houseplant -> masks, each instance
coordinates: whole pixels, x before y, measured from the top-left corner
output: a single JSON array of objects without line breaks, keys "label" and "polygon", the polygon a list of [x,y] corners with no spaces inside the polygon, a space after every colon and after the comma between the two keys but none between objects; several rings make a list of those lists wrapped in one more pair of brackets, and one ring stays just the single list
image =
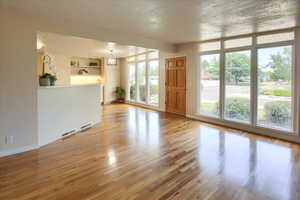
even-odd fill
[{"label": "houseplant", "polygon": [[43,75],[39,77],[39,80],[40,86],[53,86],[55,85],[55,81],[57,80],[57,77],[54,75],[47,73],[43,74]]},{"label": "houseplant", "polygon": [[117,102],[124,102],[125,98],[125,93],[126,93],[124,89],[120,87],[117,87],[115,91],[115,92],[117,96]]},{"label": "houseplant", "polygon": [[43,58],[43,63],[42,74],[39,78],[39,82],[40,86],[54,86],[57,79],[56,75],[53,75],[49,73],[45,73],[45,69],[46,65],[48,66],[49,70],[56,74],[56,70],[53,59],[50,55],[46,54]]}]

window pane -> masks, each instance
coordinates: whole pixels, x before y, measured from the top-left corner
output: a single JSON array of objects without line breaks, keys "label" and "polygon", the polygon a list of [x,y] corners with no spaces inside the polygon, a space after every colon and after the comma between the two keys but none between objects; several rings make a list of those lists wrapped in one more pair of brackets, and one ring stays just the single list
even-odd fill
[{"label": "window pane", "polygon": [[146,67],[145,62],[139,62],[138,65],[138,78],[137,76],[138,84],[138,101],[144,103],[146,103]]},{"label": "window pane", "polygon": [[136,96],[136,79],[135,75],[136,71],[135,64],[130,64],[128,65],[129,71],[129,99],[133,101],[135,100]]},{"label": "window pane", "polygon": [[263,126],[280,129],[285,129],[292,130],[292,46],[286,46],[284,47],[279,47],[259,49],[258,52],[258,99],[257,114],[258,124]]},{"label": "window pane", "polygon": [[130,57],[126,59],[128,61],[126,62],[131,62],[135,61],[135,57],[133,56],[134,57]]},{"label": "window pane", "polygon": [[257,39],[257,44],[261,44],[270,43],[286,41],[294,40],[294,32],[288,32],[286,33],[282,33],[267,35],[258,36]]},{"label": "window pane", "polygon": [[251,67],[250,62],[250,51],[240,51],[238,52],[231,52],[225,54],[225,94],[224,115],[225,119],[243,122],[250,123],[250,71]]},{"label": "window pane", "polygon": [[146,59],[146,55],[144,54],[137,56],[137,60],[139,61],[144,60]]},{"label": "window pane", "polygon": [[151,59],[158,59],[159,58],[159,54],[158,51],[153,51],[155,52],[151,52],[148,54],[148,58]]},{"label": "window pane", "polygon": [[150,61],[149,64],[149,73],[148,71],[149,77],[149,97],[149,103],[152,105],[158,106],[159,98],[159,64],[158,60],[154,60],[156,61]]},{"label": "window pane", "polygon": [[200,52],[207,51],[219,50],[221,49],[221,45],[220,41],[216,41],[218,42],[213,42],[201,43],[199,46],[199,50]]},{"label": "window pane", "polygon": [[200,86],[200,114],[207,115],[209,115],[217,117],[219,116],[219,99],[220,77],[220,73],[219,54],[216,54],[212,55],[206,55],[200,56],[201,77]]},{"label": "window pane", "polygon": [[252,44],[252,38],[250,37],[246,37],[248,38],[243,38],[228,40],[226,40],[224,44],[225,46],[225,48],[233,48],[247,46],[251,46]]}]

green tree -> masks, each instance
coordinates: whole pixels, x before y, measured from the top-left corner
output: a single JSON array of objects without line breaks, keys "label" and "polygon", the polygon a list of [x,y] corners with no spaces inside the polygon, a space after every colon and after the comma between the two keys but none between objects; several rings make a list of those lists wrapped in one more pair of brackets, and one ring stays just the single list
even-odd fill
[{"label": "green tree", "polygon": [[201,67],[207,72],[211,75],[214,76],[219,76],[219,66],[220,66],[218,57],[213,57],[213,59],[209,62],[206,60],[202,60],[201,63]]},{"label": "green tree", "polygon": [[271,61],[266,65],[272,69],[272,71],[270,74],[271,78],[276,81],[281,80],[290,81],[291,79],[291,48],[284,48],[282,53],[280,52],[274,55],[271,55]]},{"label": "green tree", "polygon": [[250,58],[248,55],[240,53],[229,53],[227,54],[226,55],[226,66],[225,77],[227,81],[234,81],[236,85],[237,84],[241,81],[242,77],[246,77],[250,75]]}]

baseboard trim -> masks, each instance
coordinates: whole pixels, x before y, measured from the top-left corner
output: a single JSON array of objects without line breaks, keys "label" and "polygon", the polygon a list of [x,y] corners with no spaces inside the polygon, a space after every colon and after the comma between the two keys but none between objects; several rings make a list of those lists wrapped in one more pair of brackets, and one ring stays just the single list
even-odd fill
[{"label": "baseboard trim", "polygon": [[165,112],[164,110],[158,107],[145,104],[138,103],[129,101],[125,101],[125,104],[136,106],[152,110],[161,112]]},{"label": "baseboard trim", "polygon": [[300,138],[297,134],[293,134],[281,132],[276,130],[269,129],[261,127],[251,127],[251,125],[244,124],[240,124],[233,122],[223,121],[219,121],[215,119],[211,119],[194,115],[187,114],[186,117],[195,120],[199,121],[216,126],[226,127],[237,131],[243,131],[247,132],[251,134],[255,134],[269,137],[286,141],[300,144]]},{"label": "baseboard trim", "polygon": [[40,147],[37,145],[30,145],[26,146],[18,148],[13,149],[6,151],[4,151],[0,152],[0,157],[4,157],[20,153],[32,150],[38,149]]}]

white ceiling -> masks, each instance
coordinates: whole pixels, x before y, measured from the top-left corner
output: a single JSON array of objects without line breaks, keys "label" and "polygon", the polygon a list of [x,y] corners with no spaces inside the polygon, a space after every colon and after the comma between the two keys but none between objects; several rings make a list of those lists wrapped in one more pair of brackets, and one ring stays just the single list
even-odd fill
[{"label": "white ceiling", "polygon": [[22,0],[0,0],[3,6],[13,8],[23,12],[38,16],[43,16],[55,21],[60,20],[73,22],[88,24],[102,28],[126,33],[130,33],[166,42],[175,43],[181,43],[241,34],[293,27],[300,24],[300,0]]},{"label": "white ceiling", "polygon": [[39,32],[37,37],[38,39],[38,43],[43,45],[42,50],[47,52],[60,54],[68,56],[85,57],[93,58],[94,57],[108,57],[110,54],[110,50],[113,50],[113,55],[119,58],[122,57],[126,57],[134,55],[152,50],[140,47],[128,46],[119,45],[115,43],[99,41],[77,37],[61,35],[52,33]]}]

